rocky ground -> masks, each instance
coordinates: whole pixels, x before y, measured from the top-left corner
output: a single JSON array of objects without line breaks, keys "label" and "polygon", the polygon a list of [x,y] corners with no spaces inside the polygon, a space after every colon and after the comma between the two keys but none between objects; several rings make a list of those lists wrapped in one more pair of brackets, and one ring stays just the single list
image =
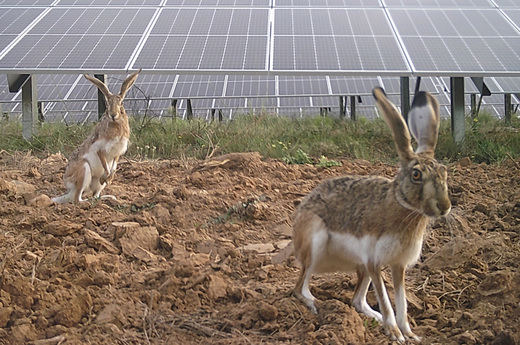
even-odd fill
[{"label": "rocky ground", "polygon": [[[80,205],[50,205],[48,197],[64,193],[62,178],[67,159],[58,154],[38,158],[32,155],[0,153],[0,344],[282,344],[389,344],[380,325],[356,312],[350,305],[356,280],[355,275],[335,274],[314,276],[311,290],[318,299],[319,315],[312,315],[291,293],[299,271],[298,264],[290,254],[291,216],[297,202],[323,179],[344,174],[379,174],[391,177],[397,169],[389,165],[343,160],[341,167],[323,168],[310,165],[289,165],[260,157],[257,153],[234,154],[206,161],[172,160],[139,162],[122,159],[115,180],[105,191],[118,196],[118,202],[107,200],[86,202]],[[465,160],[449,165],[449,181],[453,211],[448,217],[434,221],[429,228],[420,262],[407,271],[407,286],[411,324],[425,344],[520,344],[520,162],[507,161],[500,165],[473,164]],[[390,275],[385,271],[385,279],[392,295]],[[369,304],[376,305],[374,293],[369,291]]]}]

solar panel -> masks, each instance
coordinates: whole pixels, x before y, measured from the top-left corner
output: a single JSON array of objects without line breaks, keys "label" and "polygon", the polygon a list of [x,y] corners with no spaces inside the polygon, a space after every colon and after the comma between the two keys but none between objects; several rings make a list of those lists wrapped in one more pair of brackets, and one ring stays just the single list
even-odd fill
[{"label": "solar panel", "polygon": [[516,0],[493,0],[496,5],[500,8],[520,8],[520,2],[519,2]]},{"label": "solar panel", "polygon": [[500,90],[504,93],[520,93],[520,78],[516,77],[495,77],[494,80],[498,85]]},{"label": "solar panel", "polygon": [[3,8],[0,12],[0,57],[3,50],[12,42],[16,39],[18,35],[24,31],[44,10],[43,8]]},{"label": "solar panel", "polygon": [[308,7],[317,8],[321,7],[330,8],[343,7],[356,8],[360,8],[381,7],[379,0],[275,0],[275,7]]},{"label": "solar panel", "polygon": [[504,12],[516,26],[520,28],[520,5],[519,3],[518,9],[507,9],[503,10]]},{"label": "solar panel", "polygon": [[490,8],[494,6],[487,0],[466,0],[462,1],[458,0],[382,0],[386,7],[418,8]]},{"label": "solar panel", "polygon": [[224,75],[180,75],[179,77],[173,93],[173,98],[189,98],[204,97],[208,98],[221,97],[223,92],[225,77]]},{"label": "solar panel", "polygon": [[326,78],[323,76],[280,76],[278,80],[279,86],[279,96],[305,95],[329,95],[330,93],[328,87]]},{"label": "solar panel", "polygon": [[383,71],[387,72],[392,71],[408,74],[409,70],[387,19],[382,9],[311,9],[292,8],[288,9],[275,9],[273,71],[345,71],[354,72]]},{"label": "solar panel", "polygon": [[452,75],[457,72],[469,74],[474,73],[478,75],[486,74],[490,75],[508,72],[520,73],[520,36],[513,26],[509,24],[498,10],[442,9],[388,9],[414,66],[415,71],[422,73],[448,74]]},{"label": "solar panel", "polygon": [[218,6],[231,7],[270,7],[270,0],[167,0],[165,6],[180,6],[187,7],[185,6],[194,7],[214,7]]},{"label": "solar panel", "polygon": [[56,0],[0,0],[0,6],[49,6]]},{"label": "solar panel", "polygon": [[164,9],[161,13],[142,50],[134,64],[134,68],[157,69],[161,70],[168,69],[189,70],[193,69],[202,70],[266,70],[266,64],[268,33],[268,9],[221,9],[180,8],[178,9]]},{"label": "solar panel", "polygon": [[118,6],[122,7],[127,6],[137,6],[141,7],[154,6],[159,6],[163,0],[60,0],[57,4],[57,6],[92,6],[107,7]]},{"label": "solar panel", "polygon": [[155,13],[155,9],[69,8],[52,8],[0,61],[0,68],[46,70],[53,71],[61,69],[124,69],[137,45],[147,24]]},{"label": "solar panel", "polygon": [[270,96],[275,95],[275,76],[251,75],[229,75],[227,81],[225,93],[225,96],[237,97],[238,96],[260,96],[265,95]]}]

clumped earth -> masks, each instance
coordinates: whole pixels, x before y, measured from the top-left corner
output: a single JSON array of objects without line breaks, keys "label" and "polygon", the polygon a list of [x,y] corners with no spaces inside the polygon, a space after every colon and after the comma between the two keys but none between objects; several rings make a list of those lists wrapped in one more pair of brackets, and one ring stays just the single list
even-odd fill
[{"label": "clumped earth", "polygon": [[[0,151],[0,344],[282,344],[389,344],[378,323],[359,314],[351,307],[356,275],[334,274],[314,276],[311,290],[318,299],[319,315],[313,315],[291,294],[299,269],[290,248],[292,213],[299,200],[325,178],[348,174],[378,174],[391,177],[397,172],[395,166],[343,159],[340,167],[322,168],[311,165],[289,165],[251,153],[232,154],[203,161],[178,160],[148,161],[121,160],[116,177],[106,192],[117,196],[118,201],[96,200],[76,205],[51,205],[49,197],[64,193],[62,178],[67,160],[60,153],[41,158],[28,154],[10,154]],[[468,159],[449,165],[449,181],[453,212],[447,217],[433,221],[426,237],[420,262],[408,270],[407,286],[411,324],[425,344],[519,344],[520,324],[520,162],[507,161],[500,165],[472,164]],[[392,298],[391,276],[385,271],[385,279]],[[377,304],[371,290],[368,303]]]}]

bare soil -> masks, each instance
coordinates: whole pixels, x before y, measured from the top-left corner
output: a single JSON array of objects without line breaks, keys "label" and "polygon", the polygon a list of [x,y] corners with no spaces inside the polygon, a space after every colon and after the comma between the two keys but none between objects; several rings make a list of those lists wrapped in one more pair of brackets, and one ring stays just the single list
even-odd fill
[{"label": "bare soil", "polygon": [[[397,170],[393,165],[343,160],[341,167],[321,168],[310,165],[287,165],[281,162],[262,158],[256,153],[233,154],[206,161],[172,160],[139,162],[122,159],[115,179],[104,192],[116,195],[119,201],[100,200],[74,205],[50,205],[48,197],[64,193],[62,178],[67,159],[58,154],[42,158],[27,154],[0,153],[0,344],[282,344],[389,344],[380,325],[356,312],[351,305],[356,275],[341,274],[317,275],[312,281],[312,293],[319,298],[317,316],[291,295],[299,271],[298,264],[287,247],[291,237],[291,216],[298,201],[323,179],[346,174],[375,174],[392,177]],[[425,344],[520,344],[520,162],[507,161],[500,165],[471,164],[467,159],[449,166],[449,181],[453,212],[447,217],[433,221],[427,233],[420,262],[407,271],[407,286],[411,324]],[[385,271],[385,279],[392,297],[391,276]],[[377,305],[371,290],[368,302]]]}]

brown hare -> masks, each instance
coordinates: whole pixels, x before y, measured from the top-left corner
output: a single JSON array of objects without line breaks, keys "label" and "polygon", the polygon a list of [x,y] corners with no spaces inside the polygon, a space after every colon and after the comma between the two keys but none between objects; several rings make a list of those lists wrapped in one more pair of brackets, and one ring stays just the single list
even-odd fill
[{"label": "brown hare", "polygon": [[[140,70],[127,77],[123,83],[119,94],[112,94],[103,82],[86,74],[83,76],[98,87],[105,97],[106,109],[104,116],[84,142],[79,146],[71,156],[64,175],[64,181],[68,193],[51,199],[57,203],[86,201],[82,198],[83,193],[91,193],[94,197],[98,198],[105,187],[113,178],[116,170],[119,157],[126,152],[130,133],[128,117],[123,106],[123,101],[128,90],[135,83]],[[106,195],[102,197],[115,199],[113,195]]]},{"label": "brown hare", "polygon": [[[377,176],[348,176],[330,179],[322,183],[303,199],[296,212],[293,237],[296,256],[302,265],[301,274],[294,290],[295,295],[316,314],[315,299],[309,289],[309,281],[313,273],[342,271],[357,272],[358,280],[352,303],[358,311],[381,322],[392,339],[403,343],[405,338],[421,341],[411,330],[407,316],[407,305],[405,293],[405,269],[416,262],[420,256],[424,232],[430,218],[448,214],[451,209],[447,186],[447,168],[433,159],[439,130],[439,104],[433,96],[425,92],[419,92],[414,98],[409,117],[409,128],[419,146],[413,151],[407,125],[394,105],[390,102],[381,88],[374,88],[373,93],[379,110],[392,132],[400,162],[400,168],[394,179]],[[395,316],[380,272],[385,265],[391,268],[395,292]],[[374,287],[381,313],[374,310],[367,304],[366,295],[371,281]]]}]

